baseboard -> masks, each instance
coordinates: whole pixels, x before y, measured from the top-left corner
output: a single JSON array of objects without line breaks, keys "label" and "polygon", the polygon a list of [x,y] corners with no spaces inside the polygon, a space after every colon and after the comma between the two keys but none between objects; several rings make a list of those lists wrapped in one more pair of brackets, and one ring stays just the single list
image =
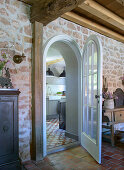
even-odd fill
[{"label": "baseboard", "polygon": [[59,118],[58,117],[58,114],[53,114],[55,115],[48,115],[46,116],[46,120],[55,119]]},{"label": "baseboard", "polygon": [[66,136],[70,138],[74,139],[78,141],[78,136],[71,133],[65,132],[65,136]]},{"label": "baseboard", "polygon": [[62,151],[72,148],[79,146],[80,146],[80,144],[77,140],[76,142],[73,142],[73,143],[61,146],[51,149],[50,148],[47,152],[47,154],[51,154]]}]

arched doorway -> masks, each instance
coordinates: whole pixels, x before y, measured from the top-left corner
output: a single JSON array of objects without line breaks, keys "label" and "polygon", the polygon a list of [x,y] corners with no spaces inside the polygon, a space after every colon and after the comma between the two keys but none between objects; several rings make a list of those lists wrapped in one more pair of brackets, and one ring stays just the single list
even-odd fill
[{"label": "arched doorway", "polygon": [[80,123],[81,117],[81,83],[82,80],[81,75],[81,53],[77,44],[72,38],[66,35],[59,35],[53,37],[47,41],[44,47],[43,58],[43,68],[44,72],[43,77],[43,156],[46,156],[47,152],[46,147],[47,149],[46,142],[47,144],[46,137],[46,58],[48,51],[52,46],[53,49],[57,49],[64,59],[66,64],[66,103],[67,101],[66,108],[67,115],[66,120],[66,129],[67,135],[70,135],[77,138],[80,143],[81,135]]}]

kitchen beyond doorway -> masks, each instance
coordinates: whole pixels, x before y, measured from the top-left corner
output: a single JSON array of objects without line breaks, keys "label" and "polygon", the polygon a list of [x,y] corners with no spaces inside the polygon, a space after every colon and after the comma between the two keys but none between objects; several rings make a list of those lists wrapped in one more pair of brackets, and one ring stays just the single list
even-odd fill
[{"label": "kitchen beyond doorway", "polygon": [[[66,70],[65,68],[66,74],[66,90],[63,90],[63,93],[66,93],[66,118],[65,125],[66,123],[65,136],[66,142],[61,142],[64,144],[68,143],[67,141],[71,141],[69,143],[72,143],[76,141],[79,141],[80,137],[78,119],[79,121],[79,114],[80,110],[79,108],[79,104],[81,101],[81,96],[78,96],[78,93],[80,88],[76,88],[80,86],[79,80],[80,81],[78,73],[81,73],[79,72],[80,66],[78,69],[78,65],[82,64],[79,62],[81,55],[79,49],[77,49],[77,43],[76,46],[75,43],[70,37],[66,37],[63,35],[59,36],[56,36],[56,38],[54,37],[57,41],[52,42],[49,44],[49,48],[47,46],[45,56],[50,53],[49,50],[51,47],[52,49],[52,54],[54,50],[56,52],[57,56],[60,55],[64,58],[66,65]],[[46,127],[47,131],[49,128],[47,128],[47,124],[51,124],[51,122],[54,122],[54,125],[57,124],[55,119],[57,119],[57,117],[53,117],[54,121],[47,121],[47,116],[46,118]],[[55,74],[55,70],[54,71],[51,67],[50,70],[51,71]],[[48,144],[48,132],[46,135],[47,142]],[[49,82],[46,76],[46,83],[48,83]],[[48,110],[47,109],[49,107],[46,107],[46,113],[46,115]],[[67,43],[68,38],[69,40],[71,39],[71,41]],[[48,90],[47,87],[48,84],[46,84],[46,90]],[[75,45],[75,47],[72,50],[72,47]],[[55,80],[55,75],[52,75],[54,78]],[[47,72],[48,70],[48,66],[46,70]],[[56,81],[51,82],[54,84],[55,82]],[[49,90],[51,94],[51,90],[49,88]],[[51,98],[52,96],[53,95],[48,96]],[[47,105],[47,101],[45,106],[49,106]],[[62,134],[61,132],[61,138],[63,133]],[[64,129],[63,130],[60,129],[62,132]],[[78,57],[75,56],[78,55]],[[66,139],[68,138],[69,140]],[[60,141],[59,144],[61,143]],[[48,152],[48,147],[47,150]],[[69,44],[70,42],[70,46]]]}]

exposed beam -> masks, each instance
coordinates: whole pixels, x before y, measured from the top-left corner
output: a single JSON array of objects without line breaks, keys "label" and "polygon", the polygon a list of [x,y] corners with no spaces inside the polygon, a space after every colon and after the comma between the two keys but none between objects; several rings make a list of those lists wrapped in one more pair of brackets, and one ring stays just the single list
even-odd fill
[{"label": "exposed beam", "polygon": [[124,43],[124,36],[121,35],[103,26],[92,21],[78,15],[73,12],[68,12],[63,15],[61,16],[64,18],[80,25],[88,28],[95,31],[100,33],[104,35],[119,41]]},{"label": "exposed beam", "polygon": [[96,2],[92,0],[86,0],[85,2],[78,6],[79,8],[84,10],[103,20],[108,22],[114,26],[122,30],[123,32],[124,30],[124,19],[123,19],[112,12]]},{"label": "exposed beam", "polygon": [[58,59],[46,62],[46,64],[47,66],[53,64],[55,64],[64,60],[65,59],[61,58],[59,59]]},{"label": "exposed beam", "polygon": [[66,12],[70,11],[75,8],[85,0],[51,0],[51,2],[45,7],[40,5],[40,1],[41,0],[37,1],[37,3],[34,3],[31,9],[31,22],[37,21],[43,23],[43,25],[45,25],[59,17]]},{"label": "exposed beam", "polygon": [[124,0],[115,0],[119,3],[123,6],[124,6]]},{"label": "exposed beam", "polygon": [[17,0],[23,2],[27,4],[32,5],[33,4],[32,0]]},{"label": "exposed beam", "polygon": [[33,47],[32,66],[32,152],[31,150],[32,155],[32,159],[37,161],[42,159],[43,157],[43,106],[42,102],[43,104],[42,98],[43,100],[43,87],[42,85],[43,81],[41,76],[43,75],[42,61],[43,60],[42,55],[43,55],[42,50],[42,45],[43,47],[42,41],[43,43],[43,36],[42,38],[43,32],[43,24],[36,22],[35,22],[33,26],[34,26],[33,32],[34,30],[33,37]]}]

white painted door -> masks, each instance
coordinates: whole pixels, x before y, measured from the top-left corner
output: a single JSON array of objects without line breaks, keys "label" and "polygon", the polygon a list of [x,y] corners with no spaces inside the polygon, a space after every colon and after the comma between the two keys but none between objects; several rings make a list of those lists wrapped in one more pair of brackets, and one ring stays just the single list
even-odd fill
[{"label": "white painted door", "polygon": [[101,45],[99,40],[95,35],[91,35],[88,39],[84,47],[83,54],[83,103],[83,107],[82,105],[83,111],[81,123],[82,127],[81,128],[81,144],[94,158],[98,163],[101,163],[101,134],[102,108],[102,56]]}]

